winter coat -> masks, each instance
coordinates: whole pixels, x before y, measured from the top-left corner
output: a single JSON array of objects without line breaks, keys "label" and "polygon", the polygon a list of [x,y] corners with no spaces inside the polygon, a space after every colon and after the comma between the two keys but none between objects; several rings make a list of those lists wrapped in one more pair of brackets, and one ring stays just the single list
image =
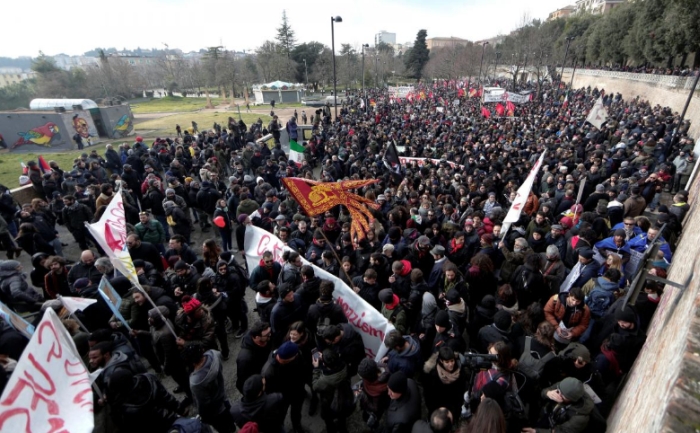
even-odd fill
[{"label": "winter coat", "polygon": [[200,319],[188,323],[187,316],[183,310],[179,310],[175,320],[176,330],[178,336],[187,342],[197,342],[201,343],[205,350],[218,350],[215,333],[215,323],[206,307],[199,307],[206,310]]},{"label": "winter coat", "polygon": [[224,411],[228,400],[226,396],[223,375],[223,366],[221,360],[221,353],[216,350],[207,350],[204,354],[205,360],[203,366],[197,370],[193,371],[189,379],[190,387],[194,404],[203,419],[214,417]]},{"label": "winter coat", "polygon": [[110,405],[112,420],[120,431],[136,433],[151,433],[168,431],[178,417],[177,411],[179,403],[175,397],[166,390],[155,375],[146,373],[134,375],[134,386],[131,392],[117,399],[112,397],[107,401]]},{"label": "winter coat", "polygon": [[533,302],[539,301],[544,302],[549,295],[548,288],[539,269],[532,269],[529,265],[525,264],[517,268],[510,281],[510,284],[518,299],[518,303],[522,308],[526,308]]},{"label": "winter coat", "polygon": [[265,346],[258,346],[253,340],[249,333],[243,337],[240,350],[237,355],[236,362],[237,372],[235,385],[239,392],[243,393],[243,385],[246,379],[255,374],[260,374],[270,354],[271,348],[270,342]]},{"label": "winter coat", "polygon": [[[567,306],[565,301],[569,293],[560,293],[551,297],[545,306],[544,311],[546,320],[556,327],[559,327],[559,323],[565,316]],[[576,339],[582,335],[587,328],[590,322],[590,309],[584,304],[575,308],[575,310],[569,317],[567,327],[571,328],[571,338]]]},{"label": "winter coat", "polygon": [[202,186],[196,197],[198,207],[211,216],[214,212],[217,206],[217,202],[222,196],[212,187],[208,187]]},{"label": "winter coat", "polygon": [[501,266],[500,278],[504,281],[510,281],[512,275],[518,267],[524,264],[526,257],[534,252],[529,248],[517,252],[508,250],[508,248],[504,246],[501,251],[505,258],[505,260]]},{"label": "winter coat", "polygon": [[282,265],[277,262],[273,261],[271,269],[266,268],[264,263],[262,259],[261,259],[258,266],[254,268],[250,275],[249,284],[251,288],[255,289],[259,283],[265,280],[268,280],[274,283],[277,282],[282,269]]},{"label": "winter coat", "polygon": [[274,346],[277,347],[281,345],[290,325],[295,322],[304,320],[303,307],[299,295],[295,293],[293,302],[289,303],[285,302],[281,297],[277,302],[271,313],[270,323],[273,333],[272,341]]},{"label": "winter coat", "polygon": [[62,217],[67,229],[72,232],[85,230],[85,222],[92,223],[93,213],[87,206],[76,202],[70,207],[67,206],[62,209]]},{"label": "winter coat", "polygon": [[459,372],[458,377],[440,376],[438,369],[438,354],[434,353],[425,363],[423,369],[424,373],[423,382],[424,397],[428,409],[428,413],[432,413],[436,409],[442,407],[448,408],[452,413],[454,419],[458,419],[461,411],[460,407],[463,401],[463,396],[467,383],[469,377],[462,367],[458,359],[455,363],[455,372]]},{"label": "winter coat", "polygon": [[561,406],[547,397],[547,392],[558,389],[559,383],[541,391],[541,398],[547,402],[543,411],[545,416],[551,415],[555,424],[554,428],[536,428],[537,433],[563,432],[570,433],[579,433],[584,432],[589,423],[590,416],[594,409],[594,403],[590,396],[584,392],[582,397],[579,401],[566,405],[563,413],[559,411],[552,413],[555,407],[559,409]]},{"label": "winter coat", "polygon": [[184,262],[191,265],[198,259],[197,255],[187,244],[183,244],[180,251],[173,249],[168,249],[163,257],[167,260],[171,257],[175,256],[179,256]]},{"label": "winter coat", "polygon": [[[317,326],[320,319],[330,318],[330,325],[336,325],[342,323],[348,323],[348,320],[342,308],[337,304],[333,302],[324,303],[319,300],[317,300],[308,310],[307,314],[305,316],[305,323],[310,335],[317,335]],[[300,294],[298,290],[296,294]]]},{"label": "winter coat", "polygon": [[305,399],[305,370],[304,361],[298,356],[286,364],[279,363],[276,358],[276,351],[271,352],[267,361],[263,367],[261,374],[265,379],[265,389],[267,393],[273,393],[278,392],[282,394],[288,404],[297,399]]},{"label": "winter coat", "polygon": [[417,385],[414,380],[409,378],[407,391],[402,394],[400,398],[391,401],[385,413],[385,431],[393,433],[409,433],[413,425],[421,416],[421,396]]},{"label": "winter coat", "polygon": [[387,367],[390,372],[403,371],[407,377],[413,377],[420,370],[422,363],[420,348],[420,344],[411,336],[406,335],[402,337],[408,342],[408,346],[402,352],[398,352],[393,348],[389,350],[388,357]]},{"label": "winter coat", "polygon": [[361,361],[366,357],[364,345],[360,334],[349,324],[345,322],[339,325],[343,333],[339,342],[332,345],[328,346],[325,341],[320,341],[318,345],[320,352],[327,347],[339,354],[341,360],[346,364],[349,377],[354,376]]},{"label": "winter coat", "polygon": [[352,412],[355,407],[354,397],[350,382],[348,375],[347,369],[344,365],[342,368],[336,371],[329,371],[324,368],[318,368],[314,370],[313,377],[313,388],[319,395],[321,406],[321,417],[324,419],[345,418]]},{"label": "winter coat", "polygon": [[164,243],[166,239],[165,233],[164,229],[162,225],[158,220],[152,219],[146,224],[139,223],[135,225],[135,231],[141,240],[155,245]]},{"label": "winter coat", "polygon": [[287,406],[281,393],[263,393],[254,400],[248,400],[244,397],[241,401],[233,405],[231,409],[231,414],[237,426],[241,429],[247,422],[254,422],[258,424],[258,431],[263,432],[278,433],[283,431],[283,426],[287,411]]},{"label": "winter coat", "polygon": [[19,262],[12,260],[0,261],[0,291],[2,291],[2,297],[11,302],[23,302],[31,304],[43,301],[43,296],[29,285],[26,280],[26,276],[22,272],[16,269],[20,266]]},{"label": "winter coat", "polygon": [[643,197],[640,194],[635,196],[630,196],[624,203],[624,217],[635,217],[643,214],[647,204]]}]

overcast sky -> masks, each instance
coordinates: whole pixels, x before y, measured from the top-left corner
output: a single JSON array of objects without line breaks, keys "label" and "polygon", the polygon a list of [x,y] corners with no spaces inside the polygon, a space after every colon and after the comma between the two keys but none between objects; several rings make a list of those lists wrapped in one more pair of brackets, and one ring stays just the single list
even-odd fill
[{"label": "overcast sky", "polygon": [[426,29],[429,37],[458,37],[471,40],[479,40],[510,32],[521,22],[524,14],[532,18],[546,19],[548,13],[574,2],[565,0],[350,0],[334,2],[268,0],[264,1],[182,0],[136,0],[102,1],[74,0],[66,4],[45,0],[21,0],[12,2],[12,17],[7,16],[2,25],[3,40],[0,44],[0,57],[36,56],[40,50],[49,56],[61,53],[76,55],[97,47],[136,48],[164,48],[164,43],[187,52],[209,46],[223,45],[227,49],[239,51],[255,49],[265,40],[274,38],[284,8],[299,42],[315,40],[331,46],[330,16],[341,15],[343,22],[335,25],[336,49],[344,42],[358,47],[363,43],[374,44],[374,34],[381,30],[397,33],[397,43],[413,42],[419,29]]}]

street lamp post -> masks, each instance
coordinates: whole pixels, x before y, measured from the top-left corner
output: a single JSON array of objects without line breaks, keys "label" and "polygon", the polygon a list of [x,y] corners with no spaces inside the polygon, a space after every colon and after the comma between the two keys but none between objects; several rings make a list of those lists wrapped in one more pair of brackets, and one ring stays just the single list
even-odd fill
[{"label": "street lamp post", "polygon": [[305,67],[305,75],[306,87],[308,93],[308,72],[307,63],[306,59],[303,59],[303,60]]},{"label": "street lamp post", "polygon": [[494,80],[496,80],[498,78],[497,73],[498,61],[501,55],[501,52],[495,52],[495,56],[494,75]]},{"label": "street lamp post", "polygon": [[564,59],[562,65],[561,73],[559,83],[560,86],[563,81],[563,74],[566,61],[568,54],[570,43],[573,39],[572,35],[565,38],[567,42],[566,47]]},{"label": "street lamp post", "polygon": [[331,17],[332,39],[333,73],[334,111],[337,120],[337,98],[336,77],[336,64],[334,42],[334,23],[338,22],[338,23],[342,22],[342,18],[339,16]]},{"label": "street lamp post", "polygon": [[362,44],[362,72],[361,70],[362,78],[362,94],[364,99],[365,85],[364,69],[365,65],[365,56],[364,49],[369,47],[369,44]]},{"label": "street lamp post", "polygon": [[482,53],[480,65],[479,76],[479,80],[478,78],[479,84],[480,82],[483,63],[483,61],[485,50],[485,46],[488,45],[488,42],[483,42],[482,47]]}]

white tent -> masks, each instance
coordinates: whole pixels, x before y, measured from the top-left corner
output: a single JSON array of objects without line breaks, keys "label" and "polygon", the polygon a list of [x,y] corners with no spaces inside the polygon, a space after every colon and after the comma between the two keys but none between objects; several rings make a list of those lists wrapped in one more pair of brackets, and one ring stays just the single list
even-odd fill
[{"label": "white tent", "polygon": [[69,111],[73,110],[73,106],[81,106],[85,110],[94,108],[98,108],[98,106],[94,101],[87,99],[50,99],[39,98],[31,100],[30,104],[30,110],[41,111],[52,110],[57,107],[62,107]]}]

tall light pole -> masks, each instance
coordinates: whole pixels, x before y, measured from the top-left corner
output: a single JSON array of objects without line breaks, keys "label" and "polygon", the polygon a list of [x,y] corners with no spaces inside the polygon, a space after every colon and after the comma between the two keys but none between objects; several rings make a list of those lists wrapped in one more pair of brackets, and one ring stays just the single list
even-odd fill
[{"label": "tall light pole", "polygon": [[563,74],[566,61],[568,54],[570,43],[574,38],[571,36],[567,36],[566,39],[566,43],[567,41],[564,59],[562,65],[561,73],[559,83],[560,86],[563,81]]},{"label": "tall light pole", "polygon": [[303,60],[305,67],[305,78],[307,91],[308,93],[308,71],[306,59],[303,59]]},{"label": "tall light pole", "polygon": [[479,75],[479,79],[478,80],[480,84],[480,82],[482,69],[483,63],[484,54],[485,50],[485,46],[488,45],[488,42],[483,42],[482,47],[482,53],[480,65]]},{"label": "tall light pole", "polygon": [[364,48],[369,48],[369,44],[362,44],[361,51],[362,49],[362,72],[361,70],[362,78],[362,94],[364,98],[364,91],[365,85],[364,80],[365,82],[364,74],[365,76],[364,72],[365,62],[364,64],[365,58]]},{"label": "tall light pole", "polygon": [[333,73],[333,83],[334,105],[334,113],[337,120],[337,98],[336,77],[336,64],[334,42],[334,23],[337,22],[339,23],[342,22],[342,18],[339,16],[331,17],[332,39]]},{"label": "tall light pole", "polygon": [[495,51],[495,56],[494,75],[494,80],[498,77],[497,74],[498,61],[501,55],[501,52],[497,51],[496,53]]}]

